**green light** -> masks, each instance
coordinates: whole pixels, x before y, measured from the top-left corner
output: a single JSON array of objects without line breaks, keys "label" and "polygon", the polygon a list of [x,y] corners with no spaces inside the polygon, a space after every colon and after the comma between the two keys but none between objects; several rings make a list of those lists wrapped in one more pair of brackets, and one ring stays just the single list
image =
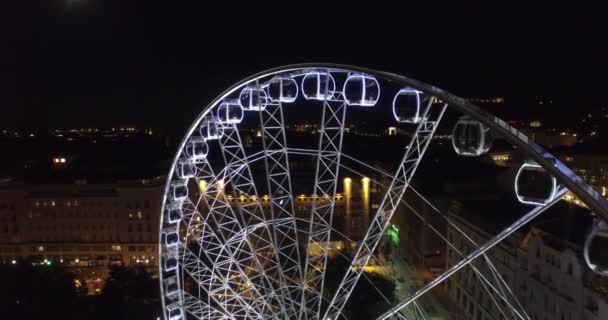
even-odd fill
[{"label": "green light", "polygon": [[386,230],[385,235],[389,237],[390,240],[394,246],[398,246],[400,241],[399,233],[399,229],[397,226],[393,224],[390,228]]}]

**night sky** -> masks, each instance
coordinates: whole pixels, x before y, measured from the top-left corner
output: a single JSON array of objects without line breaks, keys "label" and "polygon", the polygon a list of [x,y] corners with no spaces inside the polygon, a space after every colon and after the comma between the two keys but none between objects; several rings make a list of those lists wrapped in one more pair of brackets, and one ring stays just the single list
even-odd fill
[{"label": "night sky", "polygon": [[[353,64],[395,72],[431,83],[463,97],[486,96],[505,96],[509,102],[507,115],[514,116],[532,112],[548,117],[565,114],[574,109],[596,108],[608,105],[605,95],[608,71],[608,21],[605,16],[593,17],[590,12],[602,10],[562,8],[560,14],[546,8],[521,7],[508,9],[495,5],[484,8],[478,4],[456,8],[444,8],[440,14],[433,8],[395,7],[389,2],[378,9],[352,2],[348,13],[343,7],[303,2],[286,2],[273,8],[233,5],[224,9],[208,6],[177,5],[178,1],[140,2],[88,0],[64,0],[60,1],[19,1],[4,13],[2,49],[0,53],[0,126],[14,128],[39,128],[132,125],[183,128],[212,98],[229,85],[252,73],[284,64],[316,61]],[[538,99],[554,100],[554,105],[534,105]]]}]

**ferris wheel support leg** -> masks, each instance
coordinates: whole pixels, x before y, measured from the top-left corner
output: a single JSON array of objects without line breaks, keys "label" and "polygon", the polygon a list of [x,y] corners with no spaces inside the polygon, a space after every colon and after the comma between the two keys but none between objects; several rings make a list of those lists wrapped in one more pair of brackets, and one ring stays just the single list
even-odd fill
[{"label": "ferris wheel support leg", "polygon": [[[317,160],[310,223],[309,228],[305,267],[304,272],[304,281],[302,287],[302,300],[299,319],[318,319],[321,311],[322,297],[332,224],[339,171],[339,167],[347,105],[344,101],[329,101],[325,99],[323,103],[321,126],[319,131],[319,146],[317,152]],[[321,254],[311,254],[311,247],[319,250]],[[326,93],[329,81],[326,81]]]},{"label": "ferris wheel support leg", "polygon": [[390,220],[409,184],[424,154],[430,143],[448,105],[444,103],[439,112],[434,112],[437,107],[432,105],[426,108],[423,119],[419,124],[406,150],[403,158],[392,181],[381,202],[378,211],[371,222],[370,226],[355,255],[351,264],[332,299],[323,319],[335,320],[340,315],[363,271],[363,266],[367,264],[381,239]]},{"label": "ferris wheel support leg", "polygon": [[[266,172],[271,218],[274,224],[273,233],[276,254],[284,279],[284,285],[281,289],[284,298],[289,300],[289,306],[288,318],[290,319],[296,316],[300,311],[299,305],[302,292],[300,288],[303,274],[300,262],[300,255],[296,221],[289,164],[283,107],[282,102],[268,103],[265,109],[260,109],[260,118],[262,141],[264,153],[264,167]],[[283,81],[280,85],[281,97],[283,93]],[[287,223],[280,223],[284,219]]]},{"label": "ferris wheel support leg", "polygon": [[[267,223],[271,218],[265,216],[250,167],[248,162],[243,160],[246,156],[237,126],[234,124],[224,127],[224,134],[220,139],[221,152],[227,168],[232,168],[231,164],[237,162],[244,163],[239,167],[235,168],[233,172],[224,172],[228,175],[232,175],[231,184],[238,211],[245,226],[256,224],[261,224],[265,227],[257,228],[245,236],[257,271],[261,277],[261,286],[263,290],[263,294],[269,301],[270,306],[279,306],[283,318],[287,318],[286,301],[290,299],[283,294],[287,287],[280,261],[275,253],[277,249]],[[253,196],[257,199],[253,202],[242,203],[238,200],[241,195],[248,199]]]},{"label": "ferris wheel support leg", "polygon": [[410,304],[425,293],[441,283],[455,273],[471,263],[491,249],[497,244],[509,236],[556,203],[560,201],[566,193],[568,189],[562,188],[556,194],[553,200],[544,206],[538,206],[529,212],[499,233],[485,244],[468,255],[462,260],[447,270],[441,275],[418,290],[407,300],[400,303],[395,307],[376,319],[380,320],[387,319],[400,310]]}]

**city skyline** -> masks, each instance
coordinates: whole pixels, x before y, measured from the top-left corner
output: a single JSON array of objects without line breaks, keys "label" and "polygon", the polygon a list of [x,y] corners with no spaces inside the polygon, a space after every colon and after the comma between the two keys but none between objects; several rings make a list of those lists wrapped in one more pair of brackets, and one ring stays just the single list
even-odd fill
[{"label": "city skyline", "polygon": [[[306,20],[307,14],[291,12],[296,22],[276,29],[270,11],[245,16],[228,12],[211,15],[205,8],[186,10],[150,5],[144,9],[136,4],[113,1],[64,1],[49,1],[43,5],[13,4],[19,14],[6,21],[16,30],[7,40],[9,44],[0,59],[7,68],[0,77],[3,92],[0,96],[0,126],[22,127],[96,125],[114,121],[152,126],[166,125],[165,119],[172,123],[183,123],[234,80],[265,69],[296,62],[336,62],[365,66],[405,75],[428,82],[465,97],[504,96],[516,115],[530,109],[549,117],[570,117],[573,111],[606,107],[602,84],[608,65],[605,59],[608,46],[602,39],[608,36],[608,26],[605,20],[589,19],[581,14],[567,12],[536,12],[533,7],[528,14],[497,10],[487,12],[475,7],[455,8],[453,14],[420,15],[412,14],[402,26],[399,14],[372,10],[361,23],[347,28],[336,19],[326,26]],[[340,36],[319,37],[314,36],[339,32]],[[349,47],[363,38],[366,44]],[[263,50],[253,50],[267,43],[271,45]],[[309,36],[324,40],[309,42]],[[537,105],[544,100],[555,104]]]}]

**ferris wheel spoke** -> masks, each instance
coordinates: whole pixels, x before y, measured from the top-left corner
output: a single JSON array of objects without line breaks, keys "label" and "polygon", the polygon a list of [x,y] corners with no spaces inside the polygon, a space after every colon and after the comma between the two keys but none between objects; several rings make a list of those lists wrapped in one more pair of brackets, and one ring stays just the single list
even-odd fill
[{"label": "ferris wheel spoke", "polygon": [[[242,160],[246,158],[239,131],[235,124],[224,126],[224,135],[220,139],[220,144],[225,163],[227,167],[234,162],[240,161],[244,164],[233,172],[226,172],[231,178],[232,191],[241,220],[245,226],[256,224],[261,224],[262,228],[256,228],[253,232],[246,234],[246,240],[250,247],[256,269],[261,277],[261,288],[264,294],[274,307],[278,307],[284,318],[289,317],[286,308],[288,297],[285,293],[288,288],[279,258],[275,253],[278,249],[267,223],[270,219],[263,210],[251,170],[248,162]],[[239,200],[242,196],[247,199],[254,198],[254,202],[243,203]]]},{"label": "ferris wheel spoke", "polygon": [[[494,298],[494,294],[498,295],[502,303],[510,307],[514,318],[516,316],[522,319],[530,319],[520,302],[497,270],[491,260],[484,253],[483,257],[485,262],[488,266],[489,270],[496,282],[496,286],[492,284],[474,264],[470,265],[476,277],[480,280],[483,287],[497,308],[498,308],[505,318],[507,317],[502,310],[501,304]],[[476,247],[479,245],[474,241],[454,222],[449,218],[444,215],[427,199],[418,192],[414,187],[410,187],[410,189],[416,197],[425,203],[437,214],[442,218],[464,238]],[[403,204],[424,223],[455,252],[459,255],[464,257],[464,254],[450,242],[446,239],[444,235],[432,225],[414,208],[404,199],[401,199],[401,203]],[[517,306],[513,306],[505,294],[505,289],[509,294]],[[386,188],[387,186],[382,184],[382,182],[371,179],[371,181],[380,186]],[[381,174],[387,176],[391,174],[375,168],[372,168]],[[360,174],[355,170],[345,165],[341,165],[346,169],[354,172]],[[521,313],[516,311],[521,309]]]},{"label": "ferris wheel spoke", "polygon": [[[308,237],[302,292],[300,319],[318,319],[321,311],[322,297],[325,275],[325,268],[327,263],[328,245],[331,233],[339,168],[340,156],[342,145],[347,105],[345,101],[328,101],[329,81],[325,81],[325,86],[321,124],[319,131],[319,139],[313,197]],[[313,255],[310,250],[313,246],[320,249],[321,253],[317,255]],[[335,152],[335,154],[327,154],[326,151]],[[326,75],[329,79],[329,69]]]},{"label": "ferris wheel spoke", "polygon": [[[490,282],[474,264],[471,264],[472,269],[475,274],[481,281],[482,286],[502,314],[501,307],[491,294],[493,293],[497,294],[501,298],[502,302],[506,303],[511,309],[513,316],[517,316],[522,319],[530,319],[530,318],[516,296],[500,274],[489,257],[485,253],[482,256],[500,291]],[[415,189],[412,186],[411,190],[415,196],[424,202],[452,228],[467,241],[477,248],[479,245],[450,218],[441,213],[437,207]],[[433,232],[445,242],[449,248],[464,258],[464,254],[427,221],[419,212],[403,200],[403,202],[415,215],[429,226]],[[513,306],[507,298],[506,292],[511,297],[517,306]],[[516,311],[521,309],[521,314]],[[506,315],[502,315],[506,318]],[[494,290],[491,292],[490,289]]]},{"label": "ferris wheel spoke", "polygon": [[[473,264],[470,265],[475,275],[481,282],[484,289],[488,294],[490,298],[506,319],[506,314],[502,311],[502,307],[494,297],[494,295],[498,295],[502,303],[510,307],[514,316],[523,319],[530,319],[519,302],[517,298],[510,289],[498,272],[489,258],[484,253],[483,257],[496,282],[500,282],[495,285]],[[441,239],[453,250],[459,255],[464,257],[464,254],[457,249],[444,235],[425,219],[423,215],[410,205],[405,199],[401,199],[401,203],[405,206],[424,223]],[[477,247],[478,245],[452,221],[446,217],[427,199],[423,196],[414,188],[410,186],[409,190],[411,190],[416,197],[426,203],[436,213],[446,220],[447,224],[452,227],[470,242]],[[502,286],[504,286],[517,305],[517,307],[513,306],[506,296]],[[341,166],[346,169],[362,176],[363,174],[346,165],[342,164]],[[370,168],[382,175],[391,176],[390,174],[382,170],[371,167]],[[381,182],[374,179],[369,179],[374,183],[384,188],[388,187]],[[342,235],[341,235],[351,242],[356,243]],[[518,307],[521,311],[521,313],[516,311]],[[496,286],[500,287],[497,290]]]},{"label": "ferris wheel spoke", "polygon": [[[522,307],[522,314],[516,311],[515,307],[510,302],[503,291],[496,288],[496,287],[480,270],[474,263],[469,266],[472,268],[474,274],[479,280],[484,290],[488,295],[503,317],[508,318],[504,311],[502,309],[502,305],[495,299],[494,295],[497,295],[502,303],[506,304],[512,311],[514,317],[516,316],[524,320],[529,318]],[[402,199],[402,203],[416,216],[424,223],[441,239],[447,244],[450,250],[454,250],[454,252],[464,258],[466,256],[438,230],[421,214],[404,199]],[[502,277],[493,270],[492,271],[493,264],[486,254],[482,254],[484,260],[488,265],[495,281],[497,277],[502,280]],[[418,197],[431,206],[435,212],[441,215],[438,209],[434,206],[425,198],[421,195],[413,188],[411,189]],[[455,223],[442,215],[446,220],[448,224],[466,236]],[[511,298],[516,299],[514,295]]]},{"label": "ferris wheel spoke", "polygon": [[[268,103],[266,108],[260,108],[260,122],[266,174],[271,218],[273,222],[273,234],[275,249],[284,280],[281,290],[289,303],[288,319],[294,317],[301,310],[295,305],[299,303],[301,293],[300,286],[303,272],[299,260],[300,255],[293,199],[285,130],[285,124],[282,101],[274,103]],[[279,94],[283,97],[283,81],[279,82]],[[274,223],[280,220],[287,220],[287,224]]]},{"label": "ferris wheel spoke", "polygon": [[[404,156],[388,189],[385,194],[365,236],[361,243],[353,260],[334,295],[326,313],[323,319],[335,319],[344,307],[364,268],[356,268],[356,266],[365,266],[369,260],[378,244],[389,222],[412,178],[445,112],[448,105],[444,104],[437,112],[431,112],[434,106],[426,108],[423,119],[419,124],[414,135],[407,148]],[[410,159],[416,159],[413,163]]]},{"label": "ferris wheel spoke", "polygon": [[[473,265],[471,265],[476,277],[479,278],[484,289],[488,294],[490,298],[501,314],[506,318],[507,316],[502,307],[494,297],[494,295],[498,295],[502,303],[506,304],[513,315],[521,319],[530,319],[523,308],[504,280],[496,270],[491,261],[485,254],[484,259],[488,265],[489,269],[496,283],[494,284],[483,275],[480,270]],[[382,170],[370,166],[346,154],[343,154],[344,158],[348,159],[363,165],[375,172],[388,177],[392,177],[390,174]],[[430,206],[435,211],[440,214],[437,208],[412,187],[410,187],[414,194]],[[363,177],[367,175],[343,163],[339,165],[345,169]],[[403,199],[401,199],[401,203],[406,205],[413,212],[425,223],[427,221],[422,216]],[[431,225],[428,226],[450,246],[455,249],[454,245],[450,243],[440,232]],[[290,152],[313,156],[312,151],[302,150],[290,150]],[[505,289],[518,306],[514,307],[506,296]],[[371,179],[369,180],[382,187],[388,188],[388,186],[379,181]],[[454,223],[448,220],[448,224],[454,225],[467,239],[469,237],[456,227]],[[356,243],[343,235],[336,230],[332,230],[353,243]],[[460,251],[456,252],[461,255],[463,254]],[[516,311],[518,307],[521,312]],[[417,308],[420,309],[419,305]]]},{"label": "ferris wheel spoke", "polygon": [[568,189],[562,188],[556,194],[553,200],[543,206],[538,206],[499,233],[482,246],[475,250],[458,263],[447,270],[441,275],[418,290],[407,300],[400,303],[394,308],[389,311],[378,318],[380,320],[388,319],[394,313],[410,304],[422,295],[430,290],[458,271],[470,264],[497,244],[539,215],[556,203],[560,201],[566,193]]}]

